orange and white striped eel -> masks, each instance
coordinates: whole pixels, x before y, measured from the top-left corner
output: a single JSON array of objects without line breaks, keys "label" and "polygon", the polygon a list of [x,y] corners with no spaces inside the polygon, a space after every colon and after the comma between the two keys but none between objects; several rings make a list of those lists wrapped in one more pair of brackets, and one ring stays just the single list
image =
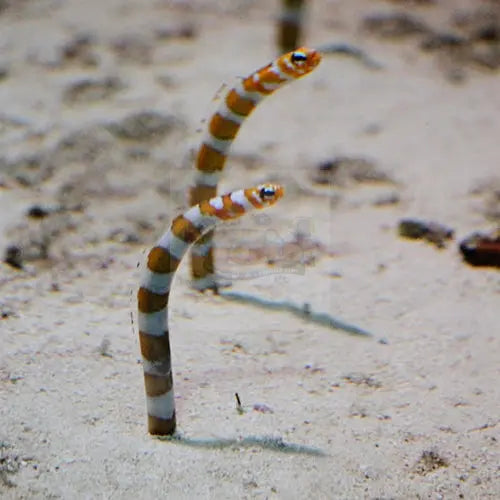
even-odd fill
[{"label": "orange and white striped eel", "polygon": [[283,195],[283,187],[272,184],[264,184],[256,187],[235,191],[229,194],[202,201],[174,219],[169,229],[149,252],[138,292],[138,320],[140,345],[143,361],[148,419],[148,429],[151,434],[162,435],[173,434],[176,424],[168,322],[168,303],[172,282],[181,260],[191,244],[221,221],[233,220],[254,209],[258,209],[275,204]]},{"label": "orange and white striped eel", "polygon": [[[194,183],[190,190],[190,204],[194,205],[216,195],[218,183],[227,158],[228,151],[245,119],[262,99],[284,85],[311,72],[319,63],[321,59],[319,52],[313,49],[302,47],[279,57],[279,58],[241,80],[224,95],[217,110],[208,123],[208,128],[197,155]],[[217,289],[214,271],[213,250],[213,232],[209,232],[193,246],[191,258],[191,269],[194,288],[201,290],[208,289]]]}]

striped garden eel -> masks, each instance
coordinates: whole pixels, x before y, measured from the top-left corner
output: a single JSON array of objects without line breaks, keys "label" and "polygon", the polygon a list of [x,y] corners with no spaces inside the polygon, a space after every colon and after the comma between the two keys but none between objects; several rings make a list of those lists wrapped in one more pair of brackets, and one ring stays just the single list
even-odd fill
[{"label": "striped garden eel", "polygon": [[[309,73],[319,64],[321,57],[318,51],[304,47],[285,54],[240,81],[224,95],[218,108],[209,121],[207,130],[197,155],[194,183],[190,190],[190,204],[195,205],[216,195],[218,183],[227,158],[228,151],[244,121],[262,99],[287,83],[295,80]],[[217,290],[213,257],[213,232],[209,231],[193,245],[191,257],[191,270],[194,288],[201,290],[210,289]]]},{"label": "striped garden eel", "polygon": [[282,51],[288,51],[297,46],[302,36],[304,22],[305,0],[281,0],[281,13],[278,19],[277,28],[277,42],[278,48]]},{"label": "striped garden eel", "polygon": [[259,209],[275,204],[283,195],[283,189],[280,185],[264,184],[256,187],[235,191],[229,194],[202,201],[174,219],[169,229],[149,252],[138,292],[138,315],[139,335],[144,371],[149,433],[157,435],[168,435],[174,433],[176,424],[168,324],[168,302],[173,278],[182,258],[190,246],[221,221],[233,220],[254,209]]}]

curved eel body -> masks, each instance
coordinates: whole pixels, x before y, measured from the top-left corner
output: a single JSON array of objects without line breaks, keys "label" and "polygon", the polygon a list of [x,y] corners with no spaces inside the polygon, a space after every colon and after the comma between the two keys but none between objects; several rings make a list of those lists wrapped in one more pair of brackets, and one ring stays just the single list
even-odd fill
[{"label": "curved eel body", "polygon": [[174,219],[169,229],[149,252],[138,292],[138,319],[140,344],[143,361],[148,419],[148,429],[151,434],[168,435],[175,431],[176,423],[168,323],[168,309],[169,295],[176,270],[189,247],[218,223],[235,219],[254,209],[259,209],[272,205],[283,196],[283,187],[271,184],[266,184],[255,187],[236,191],[229,194],[202,201]]},{"label": "curved eel body", "polygon": [[[218,108],[208,123],[208,128],[197,154],[194,184],[190,190],[190,204],[193,205],[216,196],[218,183],[225,165],[229,150],[241,126],[261,100],[286,84],[308,74],[319,64],[321,57],[318,51],[303,47],[283,55],[274,61],[254,72],[239,82],[224,95]],[[212,289],[217,290],[215,275],[213,252],[213,232],[209,232],[193,246],[191,258],[191,269],[194,288],[199,290]]]}]

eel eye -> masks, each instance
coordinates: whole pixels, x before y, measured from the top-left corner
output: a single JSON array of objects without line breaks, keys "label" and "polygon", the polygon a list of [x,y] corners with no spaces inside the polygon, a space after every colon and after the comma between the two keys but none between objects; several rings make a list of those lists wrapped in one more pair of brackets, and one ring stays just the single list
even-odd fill
[{"label": "eel eye", "polygon": [[270,199],[274,197],[276,192],[274,188],[266,186],[267,187],[262,187],[259,192],[259,195],[262,200],[265,200]]},{"label": "eel eye", "polygon": [[299,63],[306,62],[307,60],[307,56],[302,52],[298,52],[300,51],[296,52],[293,52],[291,55],[291,61],[294,63]]}]

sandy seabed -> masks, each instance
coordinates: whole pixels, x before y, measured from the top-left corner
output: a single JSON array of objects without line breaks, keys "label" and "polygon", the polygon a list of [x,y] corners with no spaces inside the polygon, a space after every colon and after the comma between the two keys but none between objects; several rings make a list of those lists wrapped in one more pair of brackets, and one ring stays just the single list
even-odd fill
[{"label": "sandy seabed", "polygon": [[[231,284],[224,295],[200,294],[190,289],[187,265],[180,267],[170,305],[171,336],[179,429],[175,439],[164,441],[147,435],[142,370],[134,318],[139,259],[184,206],[200,130],[224,87],[272,59],[277,53],[275,38],[278,1],[0,0],[0,252],[22,268],[0,263],[0,497],[5,498],[154,498],[499,499],[499,365],[500,283],[498,269],[470,267],[462,261],[456,243],[473,231],[494,229],[499,224],[500,50],[499,1],[310,1],[305,39],[311,47],[339,44],[360,49],[366,58],[327,54],[314,73],[267,98],[245,123],[235,143],[221,187],[223,191],[273,180],[285,184],[287,195],[276,207],[224,227],[218,234],[218,271]],[[398,237],[398,222],[407,216],[440,222],[454,229],[454,238],[443,247]],[[238,392],[243,408],[237,409],[234,394]]]}]

